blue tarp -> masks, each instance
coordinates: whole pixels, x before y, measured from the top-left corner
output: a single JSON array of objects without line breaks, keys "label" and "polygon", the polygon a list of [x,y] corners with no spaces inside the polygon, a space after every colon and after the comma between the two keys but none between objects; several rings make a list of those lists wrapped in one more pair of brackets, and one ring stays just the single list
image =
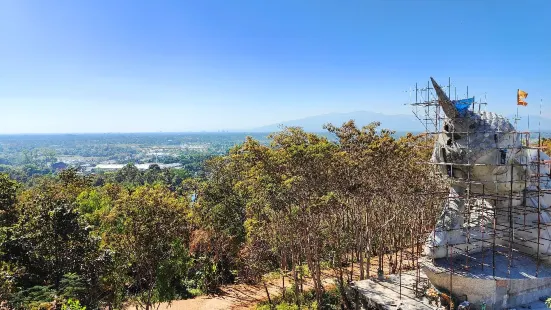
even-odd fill
[{"label": "blue tarp", "polygon": [[459,113],[459,114],[463,116],[469,108],[474,102],[474,97],[471,98],[456,100],[451,101],[454,103],[454,104]]}]

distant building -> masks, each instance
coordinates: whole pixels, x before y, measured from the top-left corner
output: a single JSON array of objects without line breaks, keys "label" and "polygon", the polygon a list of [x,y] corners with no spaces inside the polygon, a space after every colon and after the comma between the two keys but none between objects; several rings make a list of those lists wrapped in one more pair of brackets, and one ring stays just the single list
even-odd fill
[{"label": "distant building", "polygon": [[[127,164],[99,164],[94,167],[94,170],[113,171],[119,170],[123,168]],[[179,163],[174,163],[172,164],[157,164],[161,169],[166,168],[180,168],[183,166]],[[142,164],[135,164],[136,168],[140,170],[147,170],[153,163],[146,163]]]}]

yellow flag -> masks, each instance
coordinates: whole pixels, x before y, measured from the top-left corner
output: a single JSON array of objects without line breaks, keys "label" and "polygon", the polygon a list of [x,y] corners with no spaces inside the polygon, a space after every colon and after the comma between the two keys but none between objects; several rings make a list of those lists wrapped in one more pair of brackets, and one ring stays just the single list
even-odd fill
[{"label": "yellow flag", "polygon": [[527,106],[527,102],[524,100],[528,95],[528,93],[522,90],[518,89],[517,94],[517,103],[518,105]]}]

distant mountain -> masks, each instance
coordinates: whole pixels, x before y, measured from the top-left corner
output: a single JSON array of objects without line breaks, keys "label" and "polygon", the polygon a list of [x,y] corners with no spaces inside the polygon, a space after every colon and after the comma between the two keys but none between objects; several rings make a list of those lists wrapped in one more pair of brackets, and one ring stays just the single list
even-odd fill
[{"label": "distant mountain", "polygon": [[397,115],[390,115],[365,111],[358,111],[347,113],[335,113],[313,116],[295,120],[286,121],[256,128],[249,130],[255,132],[272,132],[281,130],[281,126],[289,127],[294,126],[302,127],[305,131],[314,132],[319,132],[324,131],[323,125],[329,123],[339,126],[351,119],[355,121],[356,125],[360,127],[376,121],[381,123],[381,128],[404,132],[405,131],[420,132],[424,130],[422,124],[412,115],[407,115],[403,114]]},{"label": "distant mountain", "polygon": [[[364,126],[376,121],[381,122],[381,128],[389,129],[399,132],[423,132],[424,128],[420,121],[413,115],[403,114],[391,115],[365,111],[356,111],[358,112],[340,113],[333,113],[308,117],[300,119],[292,120],[251,129],[246,131],[255,132],[272,132],[281,130],[282,126],[290,127],[295,126],[302,127],[305,131],[314,132],[324,132],[323,125],[329,123],[339,126],[351,119],[355,121],[357,126]],[[534,132],[538,130],[538,122],[540,123],[542,132],[551,132],[551,119],[535,115],[521,116],[521,119],[516,123],[519,130],[525,131],[529,130]],[[514,115],[508,115],[507,117],[514,125]]]}]

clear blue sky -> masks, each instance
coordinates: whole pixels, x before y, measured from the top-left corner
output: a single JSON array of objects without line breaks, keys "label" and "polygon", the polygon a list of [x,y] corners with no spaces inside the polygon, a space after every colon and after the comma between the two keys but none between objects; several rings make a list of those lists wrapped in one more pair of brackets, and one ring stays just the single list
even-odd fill
[{"label": "clear blue sky", "polygon": [[36,0],[0,0],[0,133],[43,132],[80,132],[189,131],[247,128],[324,113],[366,110],[390,114],[410,113],[407,90],[416,82],[425,83],[431,74],[444,85],[450,75],[461,93],[469,84],[469,93],[479,96],[486,93],[491,109],[506,114],[514,113],[516,88],[529,92],[528,105],[521,113],[538,113],[540,97],[544,99],[544,114],[551,117],[551,1],[432,0],[328,1],[285,0],[269,1],[214,1]]}]

